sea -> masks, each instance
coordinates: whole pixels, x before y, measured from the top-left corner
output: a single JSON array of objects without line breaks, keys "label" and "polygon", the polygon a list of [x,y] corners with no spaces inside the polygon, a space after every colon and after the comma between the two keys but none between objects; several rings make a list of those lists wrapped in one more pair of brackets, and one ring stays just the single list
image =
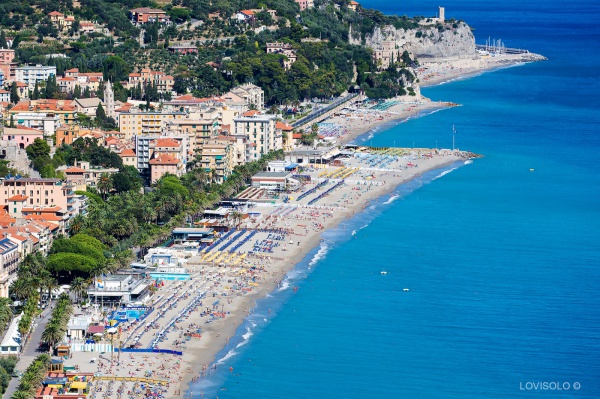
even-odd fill
[{"label": "sea", "polygon": [[547,61],[510,67],[424,89],[423,94],[435,100],[456,102],[462,106],[419,116],[360,137],[358,143],[379,146],[451,148],[454,133],[455,147],[484,155],[482,159],[458,163],[425,174],[368,205],[364,211],[323,236],[324,241],[289,273],[280,289],[266,296],[218,356],[216,372],[193,385],[188,395],[194,398],[457,398],[600,398],[600,2],[591,0],[469,1],[407,1],[361,0],[361,4],[389,14],[433,16],[442,4],[448,17],[463,20],[473,27],[478,44],[489,38],[501,39],[508,47],[525,48],[548,57]]}]

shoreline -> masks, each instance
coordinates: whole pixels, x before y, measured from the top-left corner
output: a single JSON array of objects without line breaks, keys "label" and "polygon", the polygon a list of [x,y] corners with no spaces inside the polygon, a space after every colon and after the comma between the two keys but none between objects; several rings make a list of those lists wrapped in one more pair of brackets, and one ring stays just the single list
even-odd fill
[{"label": "shoreline", "polygon": [[[324,198],[329,204],[308,205],[307,201],[293,200],[288,204],[275,206],[268,204],[261,205],[260,211],[267,217],[244,222],[239,228],[262,229],[288,229],[282,248],[278,247],[272,255],[248,257],[240,268],[225,267],[216,263],[211,264],[196,256],[189,260],[188,266],[193,277],[190,281],[167,282],[153,297],[153,306],[163,312],[165,318],[158,327],[146,326],[138,338],[143,347],[147,347],[157,333],[151,329],[162,327],[170,319],[174,320],[194,297],[205,296],[199,306],[192,307],[183,320],[178,319],[172,328],[164,332],[164,342],[157,347],[184,351],[182,356],[162,354],[120,354],[116,364],[101,355],[97,365],[98,370],[90,370],[107,375],[137,377],[146,368],[160,365],[159,370],[152,374],[152,378],[163,378],[170,385],[164,393],[166,397],[189,398],[192,384],[200,378],[210,378],[212,367],[222,360],[215,357],[234,349],[240,343],[230,342],[231,338],[242,336],[245,332],[241,329],[260,301],[276,289],[292,270],[320,245],[322,233],[336,227],[361,212],[375,200],[394,191],[401,185],[425,173],[478,156],[469,152],[431,149],[404,149],[405,153],[396,166],[383,169],[362,166],[353,161],[357,171],[342,185]],[[419,94],[415,96],[406,96],[395,99],[396,103],[384,112],[371,113],[356,109],[357,115],[336,116],[328,120],[347,128],[347,134],[341,139],[342,143],[350,142],[360,136],[373,133],[427,112],[432,113],[458,104],[431,101]],[[81,371],[88,371],[87,360],[99,355],[92,352],[76,352],[65,364],[81,364]],[[186,329],[201,328],[201,337],[184,342],[178,340]],[[322,170],[312,170],[314,180],[305,188],[325,190],[316,184],[323,179],[316,176]],[[93,385],[94,393],[104,389],[102,381]],[[473,72],[478,74],[501,66],[495,65]],[[292,211],[275,215],[279,206]],[[454,78],[465,76],[463,70],[456,71]],[[208,320],[206,313],[223,315]],[[133,323],[127,330],[135,331],[140,325]],[[287,241],[298,244],[286,248]],[[211,297],[217,299],[210,310]],[[239,281],[241,286],[235,289],[233,283]],[[244,268],[244,264],[251,266],[254,271]],[[442,82],[429,82],[428,87]],[[332,179],[328,184],[332,185],[337,181]],[[131,370],[137,365],[137,374]],[[331,166],[327,171],[337,169]],[[174,296],[176,300],[168,300]]]}]

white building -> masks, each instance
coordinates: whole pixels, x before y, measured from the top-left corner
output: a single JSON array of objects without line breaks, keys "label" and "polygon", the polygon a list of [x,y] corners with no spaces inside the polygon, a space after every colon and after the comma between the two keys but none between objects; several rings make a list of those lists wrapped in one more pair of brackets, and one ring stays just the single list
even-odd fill
[{"label": "white building", "polygon": [[39,113],[30,113],[24,112],[15,114],[13,118],[16,124],[31,128],[40,130],[44,132],[44,136],[51,136],[55,134],[57,128],[61,126],[61,120],[58,114],[50,113],[45,114]]},{"label": "white building", "polygon": [[7,238],[0,239],[0,297],[7,298],[10,284],[15,280],[17,276],[16,273],[20,257],[17,245]]},{"label": "white building", "polygon": [[255,85],[250,83],[245,84],[241,85],[234,88],[228,93],[224,95],[226,98],[227,94],[232,93],[240,97],[245,100],[248,106],[254,106],[258,110],[262,110],[264,107],[264,91],[259,87]]},{"label": "white building", "polygon": [[249,111],[242,116],[234,119],[234,127],[233,131],[235,136],[244,136],[248,139],[249,153],[249,159],[246,160],[247,162],[257,160],[270,151],[278,150],[283,148],[282,135],[277,133],[276,126],[276,115],[269,114],[263,115],[259,114],[255,111]]},{"label": "white building", "polygon": [[[0,102],[10,102],[10,92],[5,90],[0,89]],[[0,70],[0,74],[2,73]]]},{"label": "white building", "polygon": [[28,85],[29,90],[34,90],[36,82],[41,81],[45,81],[51,76],[56,76],[57,71],[55,66],[43,66],[38,64],[34,66],[27,66],[19,67],[15,68],[15,79]]}]

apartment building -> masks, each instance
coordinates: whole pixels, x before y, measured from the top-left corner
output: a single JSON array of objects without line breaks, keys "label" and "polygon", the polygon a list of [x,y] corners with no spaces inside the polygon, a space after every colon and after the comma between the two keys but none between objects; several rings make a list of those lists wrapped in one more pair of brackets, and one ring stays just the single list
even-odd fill
[{"label": "apartment building", "polygon": [[215,173],[212,176],[213,181],[219,183],[223,183],[231,174],[236,165],[235,160],[235,145],[236,139],[229,137],[220,137],[218,138],[208,139],[203,144],[201,159],[201,167],[208,173]]},{"label": "apartment building", "polygon": [[[22,100],[9,110],[9,116],[21,113],[35,114],[47,116],[58,116],[61,122],[59,126],[55,126],[55,129],[62,125],[67,125],[77,123],[77,113],[76,106],[72,104],[72,101],[68,100],[41,99],[39,100]],[[18,122],[24,125],[25,123]],[[27,126],[31,127],[38,128],[33,126]]]},{"label": "apartment building", "polygon": [[269,114],[260,114],[255,111],[249,111],[242,116],[234,119],[234,125],[233,134],[237,136],[244,136],[248,139],[249,152],[249,158],[246,162],[257,160],[269,152],[275,150],[283,149],[282,138],[282,134],[277,132],[276,125],[276,116]]},{"label": "apartment building", "polygon": [[183,119],[187,116],[182,112],[151,112],[132,111],[121,113],[119,117],[119,124],[120,130],[123,134],[125,140],[131,140],[134,136],[153,135],[160,135],[166,127],[168,121]]},{"label": "apartment building", "polygon": [[16,279],[16,273],[18,265],[20,259],[19,255],[18,246],[6,237],[0,239],[0,297],[7,298],[10,284]]},{"label": "apartment building", "polygon": [[73,186],[58,179],[46,178],[32,178],[15,177],[2,180],[0,187],[0,206],[8,207],[9,214],[12,218],[50,222],[59,226],[61,234],[66,232],[72,219],[79,213],[86,214],[87,203],[85,196],[76,195]]},{"label": "apartment building", "polygon": [[181,176],[184,172],[185,168],[182,167],[181,160],[175,158],[168,154],[160,154],[154,158],[149,161],[150,167],[150,179],[151,183],[156,183],[160,178],[166,174],[172,174],[177,176]]},{"label": "apartment building", "polygon": [[126,86],[129,89],[137,87],[139,83],[142,89],[143,89],[146,84],[154,84],[160,93],[171,92],[173,89],[174,77],[170,75],[166,75],[164,72],[154,71],[146,68],[137,73],[131,73],[128,77],[128,82]]},{"label": "apartment building", "polygon": [[15,79],[28,85],[28,89],[32,91],[35,89],[36,82],[46,81],[50,76],[56,76],[57,71],[55,66],[43,66],[39,64],[34,66],[32,65],[14,68],[15,74]]},{"label": "apartment building", "polygon": [[179,136],[188,136],[189,150],[194,153],[197,153],[201,151],[203,142],[208,139],[215,138],[218,134],[220,126],[218,119],[216,117],[212,119],[180,119],[168,122],[166,126],[166,131]]},{"label": "apartment building", "polygon": [[83,93],[87,87],[92,93],[98,90],[103,79],[103,74],[100,72],[89,72],[85,73],[79,72],[78,68],[71,68],[73,69],[66,70],[63,77],[57,79],[57,83],[61,92],[74,92],[76,87],[78,85]]},{"label": "apartment building", "polygon": [[0,49],[0,70],[4,76],[4,83],[11,82],[15,80],[15,69],[18,65],[13,61],[15,57],[15,51],[11,49]]},{"label": "apartment building", "polygon": [[253,106],[256,110],[260,110],[264,109],[264,91],[259,87],[255,85],[250,83],[246,83],[233,89],[228,93],[225,96],[230,93],[234,94],[243,99],[248,105]]}]

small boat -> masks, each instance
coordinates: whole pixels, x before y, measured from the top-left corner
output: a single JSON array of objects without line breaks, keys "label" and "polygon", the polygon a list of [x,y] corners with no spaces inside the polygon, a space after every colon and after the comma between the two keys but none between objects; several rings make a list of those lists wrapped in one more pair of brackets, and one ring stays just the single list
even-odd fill
[{"label": "small boat", "polygon": [[410,290],[408,288],[404,288],[403,290],[404,292],[408,292]]},{"label": "small boat", "polygon": [[530,172],[533,172],[534,170],[534,168],[530,168]]},{"label": "small boat", "polygon": [[388,272],[386,271],[381,271],[380,274],[383,275],[387,275]]}]

